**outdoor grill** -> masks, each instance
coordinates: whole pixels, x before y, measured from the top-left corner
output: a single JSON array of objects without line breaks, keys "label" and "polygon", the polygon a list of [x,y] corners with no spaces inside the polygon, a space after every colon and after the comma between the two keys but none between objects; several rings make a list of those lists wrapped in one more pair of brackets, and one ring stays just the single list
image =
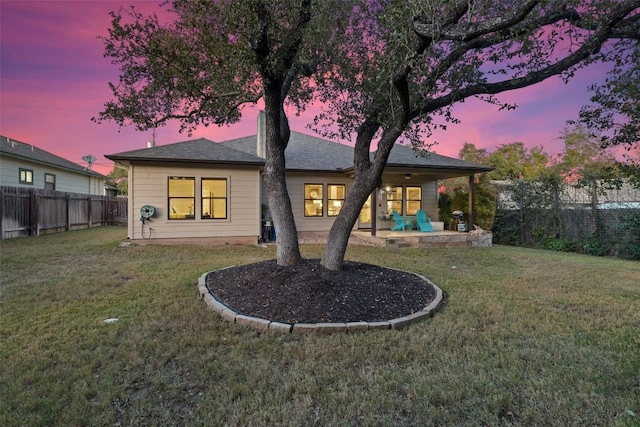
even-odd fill
[{"label": "outdoor grill", "polygon": [[460,210],[457,210],[452,212],[452,220],[454,221],[455,229],[460,232],[464,232],[467,230],[466,227],[466,221],[464,212]]}]

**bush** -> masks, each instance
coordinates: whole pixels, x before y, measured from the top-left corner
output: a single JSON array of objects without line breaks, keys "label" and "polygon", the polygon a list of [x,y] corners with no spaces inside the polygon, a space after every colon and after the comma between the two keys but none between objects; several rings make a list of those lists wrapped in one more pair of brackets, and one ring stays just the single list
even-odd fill
[{"label": "bush", "polygon": [[621,234],[623,237],[617,246],[615,255],[620,258],[632,260],[640,260],[640,216],[637,211],[633,212],[629,212],[621,218],[619,227],[627,232]]},{"label": "bush", "polygon": [[492,228],[493,240],[494,243],[514,246],[522,246],[523,242],[521,238],[521,226],[519,217],[519,213],[515,211],[500,210],[496,212]]}]

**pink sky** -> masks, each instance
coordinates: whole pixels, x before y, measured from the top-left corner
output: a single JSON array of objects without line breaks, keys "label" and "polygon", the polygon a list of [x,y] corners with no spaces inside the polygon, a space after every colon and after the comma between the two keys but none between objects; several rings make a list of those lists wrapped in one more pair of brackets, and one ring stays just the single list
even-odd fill
[{"label": "pink sky", "polygon": [[[31,144],[84,166],[82,156],[92,154],[98,159],[94,167],[96,171],[106,174],[114,167],[103,155],[145,147],[152,133],[136,131],[132,128],[120,128],[114,123],[97,124],[91,121],[112,97],[107,82],[117,82],[119,71],[103,55],[103,44],[96,36],[106,34],[110,24],[109,12],[123,6],[133,5],[144,13],[159,11],[160,0],[117,1],[97,0],[71,1],[26,1],[0,0],[0,133],[7,137]],[[606,69],[600,66],[578,72],[570,83],[565,85],[559,78],[553,78],[537,86],[502,95],[500,99],[519,104],[517,110],[499,112],[496,107],[477,100],[468,100],[453,110],[463,123],[436,135],[437,144],[431,151],[456,158],[465,141],[490,151],[500,145],[520,141],[528,147],[542,145],[547,152],[556,153],[563,147],[558,138],[567,121],[576,118],[579,108],[590,99],[585,87],[597,80],[601,80]],[[198,129],[191,138],[205,137],[214,141],[222,141],[255,133],[257,108],[247,108],[242,122],[231,127]],[[157,129],[156,141],[159,145],[190,139],[186,134],[179,134],[177,124]],[[311,120],[313,109],[301,117],[290,116],[292,131],[312,133],[306,126]]]}]

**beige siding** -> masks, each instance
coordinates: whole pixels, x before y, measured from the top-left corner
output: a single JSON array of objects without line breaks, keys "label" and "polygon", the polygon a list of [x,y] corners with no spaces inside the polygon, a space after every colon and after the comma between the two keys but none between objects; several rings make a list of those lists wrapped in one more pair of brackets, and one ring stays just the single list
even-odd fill
[{"label": "beige siding", "polygon": [[[129,237],[135,240],[148,239],[226,237],[253,236],[257,237],[260,233],[259,174],[257,169],[227,167],[221,168],[194,166],[173,167],[163,166],[131,165],[129,172],[130,215],[129,220]],[[168,220],[168,178],[171,176],[194,177],[196,181],[195,219],[183,220]],[[201,178],[226,178],[228,187],[228,219],[201,219]],[[152,205],[155,209],[155,215],[144,226],[144,237],[142,223],[140,219],[140,208],[144,205]]]},{"label": "beige siding", "polygon": [[433,181],[422,184],[422,207],[425,211],[428,216],[434,221],[438,221],[438,206],[437,185],[437,181]]}]

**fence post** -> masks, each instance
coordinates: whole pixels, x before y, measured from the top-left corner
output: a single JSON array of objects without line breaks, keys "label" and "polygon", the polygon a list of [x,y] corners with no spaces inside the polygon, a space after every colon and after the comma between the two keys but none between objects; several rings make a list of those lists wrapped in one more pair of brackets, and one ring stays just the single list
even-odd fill
[{"label": "fence post", "polygon": [[88,227],[86,228],[91,228],[92,226],[92,196],[90,195],[87,196],[88,210]]},{"label": "fence post", "polygon": [[601,227],[598,209],[598,187],[597,180],[592,179],[590,183],[591,197],[591,203],[592,221],[594,229],[593,233],[599,240],[600,236],[600,231]]},{"label": "fence post", "polygon": [[65,196],[66,214],[66,231],[69,231],[71,227],[71,222],[70,201],[70,194],[66,192]]},{"label": "fence post", "polygon": [[29,204],[29,236],[39,236],[39,217],[38,213],[39,213],[37,208],[39,201],[35,190],[30,191]]}]

